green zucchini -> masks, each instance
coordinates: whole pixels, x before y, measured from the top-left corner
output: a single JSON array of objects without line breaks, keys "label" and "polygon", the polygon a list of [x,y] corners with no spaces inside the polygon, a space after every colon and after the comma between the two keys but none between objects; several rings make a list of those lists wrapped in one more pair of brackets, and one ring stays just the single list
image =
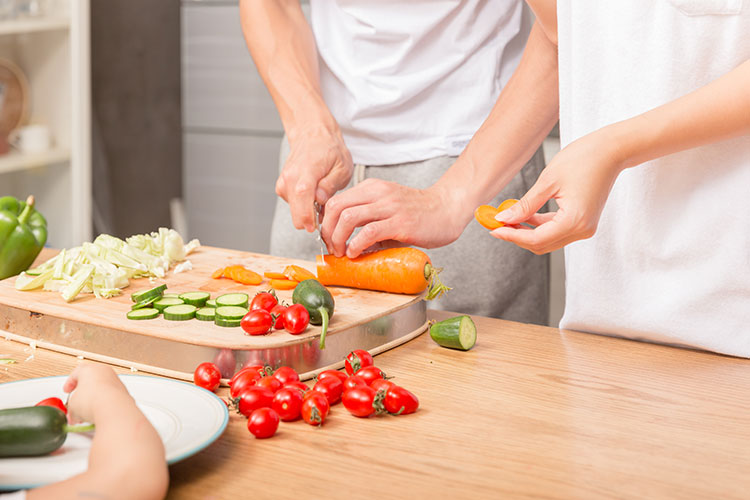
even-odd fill
[{"label": "green zucchini", "polygon": [[207,301],[210,297],[210,294],[207,292],[196,291],[194,292],[187,292],[180,295],[179,298],[185,302],[186,304],[193,305],[197,307],[204,307]]},{"label": "green zucchini", "polygon": [[247,308],[249,298],[247,294],[243,293],[228,293],[220,296],[215,299],[217,307],[224,306],[234,306],[243,307]]},{"label": "green zucchini", "polygon": [[149,307],[138,309],[129,311],[126,315],[127,318],[133,320],[146,320],[153,319],[158,317],[160,313],[157,309]]},{"label": "green zucchini", "polygon": [[137,292],[131,294],[131,300],[134,302],[141,302],[149,298],[154,296],[161,297],[163,293],[167,288],[167,284],[162,284],[148,290]]},{"label": "green zucchini", "polygon": [[194,319],[197,307],[193,305],[183,304],[178,304],[176,305],[171,305],[163,309],[162,313],[164,317],[164,319],[174,321],[182,321]]},{"label": "green zucchini", "polygon": [[198,309],[195,314],[196,319],[204,321],[215,321],[215,308],[209,307],[204,307]]},{"label": "green zucchini", "polygon": [[444,347],[466,351],[470,349],[475,345],[477,337],[477,332],[475,324],[470,317],[466,315],[462,315],[444,320],[430,325],[430,337],[438,344]]},{"label": "green zucchini", "polygon": [[335,304],[334,300],[328,289],[315,279],[307,279],[299,283],[294,289],[292,298],[293,303],[303,305],[310,315],[310,323],[314,325],[321,325],[321,330],[320,349],[324,349],[326,335],[330,318],[333,316]]},{"label": "green zucchini", "polygon": [[50,453],[61,447],[65,441],[68,432],[85,432],[93,429],[93,425],[73,426],[68,426],[66,415],[58,409],[48,406],[26,407],[0,410],[0,457],[40,456]]}]

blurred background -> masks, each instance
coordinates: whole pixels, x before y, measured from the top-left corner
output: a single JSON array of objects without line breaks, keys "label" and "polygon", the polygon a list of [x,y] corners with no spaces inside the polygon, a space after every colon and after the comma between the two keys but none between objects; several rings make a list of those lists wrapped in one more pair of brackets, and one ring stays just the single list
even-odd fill
[{"label": "blurred background", "polygon": [[[62,248],[76,246],[102,232],[121,237],[153,231],[161,226],[176,228],[185,238],[199,238],[203,244],[267,253],[275,199],[274,186],[283,131],[278,115],[247,51],[240,27],[238,0],[0,0],[0,194],[23,198],[34,193],[39,210],[47,217],[50,231],[47,246]],[[551,324],[556,325],[562,312],[563,281],[562,254],[553,255]],[[560,147],[555,132],[544,144],[548,161]]]}]

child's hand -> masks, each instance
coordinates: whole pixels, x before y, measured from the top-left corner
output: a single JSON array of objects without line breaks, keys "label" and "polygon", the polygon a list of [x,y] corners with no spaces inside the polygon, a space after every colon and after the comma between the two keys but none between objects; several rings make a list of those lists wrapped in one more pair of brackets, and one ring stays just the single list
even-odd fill
[{"label": "child's hand", "polygon": [[130,397],[126,389],[111,367],[92,363],[82,363],[75,369],[66,381],[63,387],[64,392],[71,393],[68,405],[69,415],[73,421],[82,421],[95,423],[96,406],[113,396],[120,397]]}]

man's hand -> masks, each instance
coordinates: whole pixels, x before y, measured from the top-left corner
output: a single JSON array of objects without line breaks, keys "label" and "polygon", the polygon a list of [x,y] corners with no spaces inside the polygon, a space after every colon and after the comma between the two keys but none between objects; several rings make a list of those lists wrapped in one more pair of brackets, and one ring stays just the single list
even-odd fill
[{"label": "man's hand", "polygon": [[[326,205],[321,232],[329,252],[337,256],[345,255],[352,259],[378,243],[385,242],[387,246],[392,246],[394,240],[403,244],[431,248],[442,246],[451,243],[459,237],[471,216],[470,210],[468,216],[453,208],[453,199],[449,193],[442,193],[435,186],[423,190],[406,187],[396,183],[375,179],[368,179],[359,184],[334,196]],[[347,241],[357,227],[362,228],[346,247]]]},{"label": "man's hand", "polygon": [[352,176],[352,158],[339,131],[331,131],[328,127],[316,126],[290,135],[290,153],[276,184],[276,193],[289,203],[294,227],[312,232],[315,227],[313,204],[314,200],[323,205],[339,190],[347,186]]}]

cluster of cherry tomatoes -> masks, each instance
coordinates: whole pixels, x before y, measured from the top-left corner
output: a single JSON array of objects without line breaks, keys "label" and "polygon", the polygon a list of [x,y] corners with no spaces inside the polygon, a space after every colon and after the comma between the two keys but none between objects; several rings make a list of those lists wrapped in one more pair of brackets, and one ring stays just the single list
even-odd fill
[{"label": "cluster of cherry tomatoes", "polygon": [[283,329],[292,334],[300,334],[308,327],[310,319],[309,313],[303,305],[297,304],[287,306],[279,303],[274,292],[258,292],[249,304],[249,311],[243,318],[240,325],[247,335],[263,335],[269,333],[272,329],[279,330]]},{"label": "cluster of cherry tomatoes", "polygon": [[[354,350],[345,359],[346,373],[335,370],[325,370],[318,375],[312,387],[300,381],[298,373],[286,365],[275,370],[261,365],[248,366],[237,372],[229,381],[231,404],[237,411],[248,418],[248,430],[257,438],[271,437],[276,433],[280,421],[290,422],[300,419],[313,426],[321,426],[329,414],[331,407],[341,402],[350,413],[358,417],[368,417],[375,414],[386,414],[401,415],[415,412],[420,404],[417,397],[407,390],[386,379],[385,374],[374,365],[372,356],[365,350]],[[221,376],[218,368],[211,363],[202,363],[195,371],[194,380],[197,385],[212,391],[218,388]]]}]

